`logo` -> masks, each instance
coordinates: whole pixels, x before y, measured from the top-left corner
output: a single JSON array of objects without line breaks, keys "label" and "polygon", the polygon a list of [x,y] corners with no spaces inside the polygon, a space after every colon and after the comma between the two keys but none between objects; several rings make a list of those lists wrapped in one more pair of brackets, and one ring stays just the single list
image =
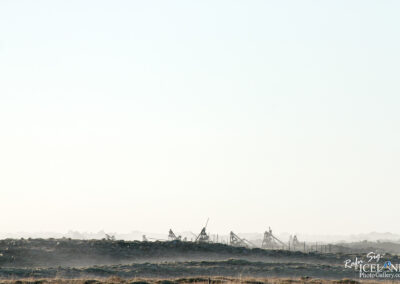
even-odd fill
[{"label": "logo", "polygon": [[347,269],[354,269],[355,271],[359,271],[359,278],[382,278],[389,279],[400,278],[400,263],[394,263],[390,260],[383,261],[384,254],[381,254],[373,252],[370,252],[364,256],[366,257],[356,257],[353,259],[346,259],[344,262],[344,267]]}]

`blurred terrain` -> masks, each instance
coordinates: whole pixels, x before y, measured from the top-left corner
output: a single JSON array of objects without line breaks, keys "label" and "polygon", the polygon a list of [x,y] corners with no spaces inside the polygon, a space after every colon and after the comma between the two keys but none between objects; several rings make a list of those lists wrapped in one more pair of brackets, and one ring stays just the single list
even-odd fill
[{"label": "blurred terrain", "polygon": [[203,276],[248,277],[313,277],[329,279],[356,278],[358,274],[353,270],[344,268],[344,260],[353,259],[361,254],[376,250],[385,251],[384,255],[396,263],[400,262],[399,257],[394,253],[390,253],[391,249],[398,250],[398,244],[370,242],[352,243],[345,246],[332,246],[332,253],[291,251],[285,250],[268,250],[257,248],[236,247],[218,243],[200,243],[176,241],[163,242],[159,241],[153,242],[125,241],[121,240],[77,240],[65,238],[61,239],[12,239],[0,240],[0,279],[33,278],[37,279],[46,278],[95,278],[120,277],[125,279],[139,277],[156,278],[167,278]]}]

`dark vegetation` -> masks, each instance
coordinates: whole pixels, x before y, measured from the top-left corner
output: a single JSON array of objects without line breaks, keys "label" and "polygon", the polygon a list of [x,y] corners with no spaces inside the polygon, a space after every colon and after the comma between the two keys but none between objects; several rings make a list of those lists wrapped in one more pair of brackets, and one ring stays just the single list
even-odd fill
[{"label": "dark vegetation", "polygon": [[0,240],[0,265],[3,267],[43,267],[66,266],[80,266],[114,264],[121,264],[135,262],[151,262],[201,260],[225,260],[231,258],[238,258],[252,260],[262,260],[267,259],[277,261],[284,259],[292,261],[298,259],[313,261],[314,260],[324,260],[324,262],[335,262],[338,255],[334,254],[307,253],[277,250],[250,249],[239,247],[234,247],[223,244],[213,244],[173,241],[175,242],[154,242],[95,240],[47,239],[22,239],[18,240],[10,239]]},{"label": "dark vegetation", "polygon": [[[221,244],[203,244],[177,241],[169,242],[149,242],[106,240],[37,239],[8,239],[0,241],[0,279],[32,278],[36,279],[45,278],[94,278],[99,277],[106,278],[114,276],[126,279],[135,277],[162,278],[191,277],[202,275],[212,276],[241,277],[294,277],[309,276],[323,278],[331,278],[356,277],[355,271],[344,269],[344,260],[349,258],[353,259],[361,254],[325,253],[306,253],[295,251],[249,249]],[[390,256],[391,260],[396,263],[400,262],[398,256]]]},{"label": "dark vegetation", "polygon": [[145,277],[154,277],[167,278],[185,276],[210,275],[244,277],[284,277],[289,275],[292,277],[308,276],[329,278],[342,277],[354,277],[357,275],[351,270],[346,270],[341,266],[300,263],[279,263],[251,262],[243,260],[236,260],[232,259],[224,261],[201,261],[153,263],[141,263],[125,265],[120,265],[97,266],[78,268],[61,267],[51,268],[2,268],[0,274],[1,278],[26,278],[30,277],[37,278],[72,278],[95,277],[106,277],[117,276],[122,278]]},{"label": "dark vegetation", "polygon": [[350,279],[333,280],[321,279],[316,279],[308,277],[296,278],[254,278],[240,277],[236,278],[230,277],[190,277],[170,279],[150,278],[138,278],[126,279],[114,276],[114,277],[98,279],[67,279],[63,278],[49,279],[35,279],[31,278],[16,280],[0,280],[0,283],[9,284],[68,284],[66,283],[75,284],[112,284],[116,283],[135,284],[184,284],[188,283],[207,284],[227,284],[231,283],[250,284],[327,284],[353,284],[366,283],[373,284],[382,282],[372,280],[364,281],[358,281]]},{"label": "dark vegetation", "polygon": [[364,240],[366,241],[357,242],[345,243],[341,244],[338,247],[353,251],[367,252],[372,251],[383,253],[400,254],[400,243],[396,242],[384,241],[380,241],[374,242],[368,241]]}]

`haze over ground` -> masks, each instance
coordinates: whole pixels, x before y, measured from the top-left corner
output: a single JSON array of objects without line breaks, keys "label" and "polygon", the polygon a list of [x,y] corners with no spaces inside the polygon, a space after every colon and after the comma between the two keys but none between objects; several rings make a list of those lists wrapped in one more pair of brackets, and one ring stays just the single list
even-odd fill
[{"label": "haze over ground", "polygon": [[[40,238],[43,239],[51,238],[62,239],[62,238],[84,240],[100,240],[105,239],[109,236],[114,236],[116,240],[135,241],[143,241],[143,234],[150,241],[163,241],[168,240],[168,232],[145,232],[141,231],[119,232],[107,232],[103,230],[95,232],[82,232],[70,230],[66,232],[48,232],[44,231],[36,232],[31,231],[27,232],[0,233],[0,239]],[[373,245],[379,245],[379,243],[400,243],[400,234],[371,232],[370,233],[346,235],[330,234],[295,234],[301,243],[305,242],[312,247],[317,243],[321,245],[326,244],[358,243],[367,241],[376,243]],[[250,241],[256,245],[261,245],[263,238],[263,232],[254,233],[235,232],[240,237]],[[208,230],[212,242],[229,243],[229,232],[218,234]],[[188,241],[194,241],[196,232],[189,231],[181,232],[175,231],[174,233],[179,236]],[[294,236],[293,232],[273,232],[276,237],[285,243],[288,243],[290,236]]]},{"label": "haze over ground", "polygon": [[399,2],[392,1],[49,1],[1,1],[0,6],[0,152],[1,232],[38,231],[64,232],[68,230],[126,232],[133,230],[165,232],[170,228],[180,231],[198,231],[210,216],[209,229],[214,232],[262,232],[270,226],[276,231],[309,234],[353,234],[373,231],[399,233],[398,220],[400,141],[400,89],[398,80],[400,71]]}]

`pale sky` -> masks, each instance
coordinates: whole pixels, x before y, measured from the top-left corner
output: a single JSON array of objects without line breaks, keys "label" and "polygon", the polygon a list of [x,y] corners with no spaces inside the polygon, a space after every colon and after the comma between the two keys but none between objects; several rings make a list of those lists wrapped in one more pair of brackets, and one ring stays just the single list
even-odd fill
[{"label": "pale sky", "polygon": [[33,1],[1,0],[0,7],[0,232],[45,231],[64,232],[68,230],[128,232],[138,230],[166,233],[168,229],[198,231],[210,216],[209,229],[213,233],[244,232],[262,232],[270,226],[276,231],[309,234],[348,234],[374,231],[399,233],[400,113],[400,1],[214,1]]}]

